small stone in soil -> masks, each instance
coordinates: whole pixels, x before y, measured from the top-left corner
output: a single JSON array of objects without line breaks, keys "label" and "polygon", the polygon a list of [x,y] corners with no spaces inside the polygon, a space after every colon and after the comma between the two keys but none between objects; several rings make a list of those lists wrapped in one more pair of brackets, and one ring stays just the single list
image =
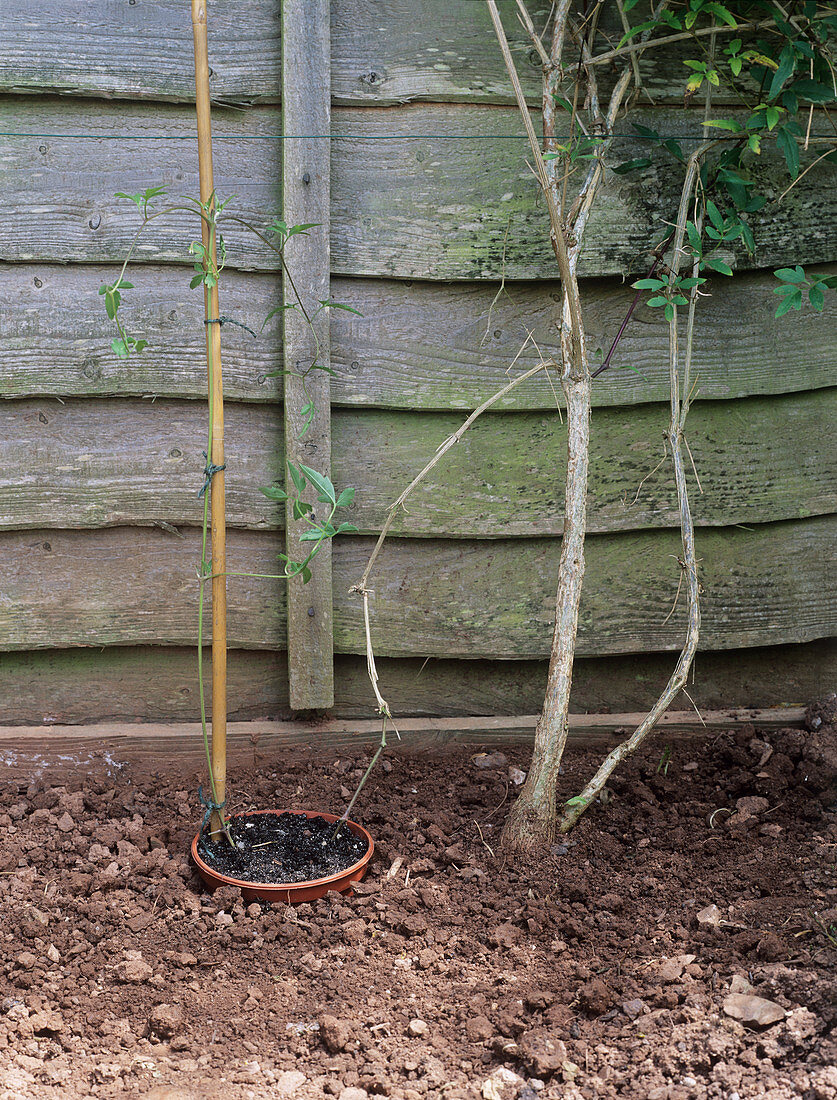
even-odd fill
[{"label": "small stone in soil", "polygon": [[474,754],[471,759],[475,767],[479,769],[488,769],[505,767],[508,761],[505,755],[501,752],[483,753]]},{"label": "small stone in soil", "polygon": [[288,1100],[297,1094],[299,1089],[306,1083],[307,1079],[304,1074],[299,1071],[294,1070],[279,1072],[275,1085],[274,1095],[283,1100]]},{"label": "small stone in soil", "polygon": [[328,1014],[324,1014],[319,1019],[319,1028],[322,1041],[328,1051],[333,1054],[345,1050],[351,1039],[351,1029],[348,1023]]},{"label": "small stone in soil", "polygon": [[629,1019],[633,1020],[647,1011],[647,1007],[644,1001],[637,998],[624,1002],[621,1006],[622,1011]]},{"label": "small stone in soil", "polygon": [[739,1020],[743,1023],[765,1027],[784,1019],[786,1013],[784,1009],[775,1002],[754,995],[742,994],[730,994],[725,999],[722,1006],[725,1014]]},{"label": "small stone in soil", "polygon": [[604,982],[599,978],[594,977],[578,989],[578,999],[584,1011],[591,1016],[602,1015],[609,1007],[612,999],[610,991]]},{"label": "small stone in soil", "polygon": [[314,881],[331,876],[349,868],[359,861],[368,849],[367,840],[356,835],[344,824],[334,835],[336,826],[321,817],[307,818],[303,815],[285,812],[244,815],[230,819],[229,828],[235,847],[231,848],[225,838],[212,844],[202,835],[198,847],[199,855],[212,869],[231,878],[250,882],[275,884]]},{"label": "small stone in soil", "polygon": [[159,1004],[152,1011],[148,1020],[148,1028],[150,1033],[164,1039],[173,1037],[183,1027],[183,1012],[179,1005]]},{"label": "small stone in soil", "polygon": [[701,925],[716,927],[721,923],[722,916],[721,912],[717,905],[712,904],[698,911],[695,916],[696,921]]},{"label": "small stone in soil", "polygon": [[483,1015],[479,1015],[471,1018],[465,1021],[465,1032],[468,1039],[471,1043],[485,1042],[492,1038],[495,1032],[495,1028],[489,1019]]}]

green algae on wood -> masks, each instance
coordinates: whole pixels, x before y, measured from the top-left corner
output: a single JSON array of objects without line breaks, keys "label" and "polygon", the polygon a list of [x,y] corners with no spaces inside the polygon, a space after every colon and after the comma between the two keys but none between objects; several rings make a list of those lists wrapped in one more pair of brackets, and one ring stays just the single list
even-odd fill
[{"label": "green algae on wood", "polygon": [[[335,275],[452,280],[555,278],[547,220],[526,160],[528,150],[517,110],[509,107],[421,104],[395,108],[335,109],[332,115],[331,270]],[[38,97],[0,99],[0,212],[4,220],[0,259],[9,261],[121,262],[137,226],[136,210],[114,192],[146,187],[150,174],[175,197],[197,193],[197,168],[189,109],[174,104],[99,103]],[[580,263],[580,276],[620,275],[646,271],[648,251],[676,210],[677,175],[655,167],[630,180],[609,172],[588,229],[589,241]],[[215,141],[223,148],[216,180],[219,196],[236,195],[235,214],[264,227],[281,205],[281,118],[276,107],[258,107],[232,116],[219,111],[213,122]],[[751,217],[757,246],[753,259],[740,251],[735,262],[740,269],[834,261],[828,228],[837,218],[837,191],[830,186],[831,166],[822,164],[801,176],[792,193],[793,222],[767,208]],[[152,222],[137,253],[140,260],[190,263],[181,217]],[[229,266],[249,270],[278,270],[278,256],[241,226],[224,224]],[[700,137],[699,115],[661,108],[636,112],[636,120],[688,141]],[[768,196],[784,188],[784,167],[772,152],[764,153]],[[647,151],[634,134],[616,139],[620,157],[630,158]]]}]

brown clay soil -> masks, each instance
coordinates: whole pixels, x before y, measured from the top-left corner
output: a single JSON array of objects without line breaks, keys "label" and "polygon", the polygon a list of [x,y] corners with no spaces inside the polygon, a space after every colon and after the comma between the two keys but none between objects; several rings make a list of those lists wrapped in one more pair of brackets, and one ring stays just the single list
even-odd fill
[{"label": "brown clay soil", "polygon": [[[364,790],[353,815],[369,827],[379,845],[367,880],[350,900],[336,895],[296,908],[245,906],[233,890],[205,893],[186,856],[197,823],[195,777],[172,767],[102,766],[65,783],[0,781],[0,1098],[148,1097],[152,1100],[297,1098],[494,1100],[566,1098],[833,1100],[837,1097],[837,817],[833,705],[809,710],[809,730],[743,730],[649,748],[611,783],[612,798],[589,812],[567,841],[525,866],[506,865],[494,852],[515,788],[509,769],[527,767],[527,750],[516,745],[475,761],[473,748],[419,756],[393,754]],[[232,776],[234,807],[338,809],[369,756],[316,758],[302,753],[280,762],[264,759]],[[568,752],[560,793],[568,798],[589,775],[602,749],[575,749]]]}]

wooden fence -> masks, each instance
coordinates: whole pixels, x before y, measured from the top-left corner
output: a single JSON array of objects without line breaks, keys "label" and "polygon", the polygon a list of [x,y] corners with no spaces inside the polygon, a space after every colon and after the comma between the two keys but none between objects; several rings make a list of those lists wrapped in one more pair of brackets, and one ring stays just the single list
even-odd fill
[{"label": "wooden fence", "polygon": [[[259,339],[230,324],[224,328],[230,569],[272,573],[284,544],[285,512],[257,491],[282,476],[286,454],[331,472],[337,487],[356,485],[355,536],[339,538],[309,588],[230,577],[230,711],[242,719],[331,705],[338,716],[370,715],[360,605],[347,591],[359,577],[388,504],[468,411],[500,386],[528,331],[544,354],[557,353],[554,323],[560,299],[544,210],[527,164],[525,138],[486,12],[476,0],[333,0],[288,7],[284,44],[276,0],[214,0],[209,9],[217,188],[241,217],[263,226],[269,213],[322,224],[308,243],[292,242],[286,255],[307,293],[349,305],[360,314],[334,310],[321,339],[335,375],[315,388],[323,429],[299,441],[299,387],[283,387],[282,368],[305,358],[304,334],[274,316]],[[4,0],[0,25],[0,292],[5,312],[0,353],[0,541],[5,566],[0,594],[0,724],[195,718],[196,563],[206,417],[202,300],[188,288],[193,224],[161,219],[144,235],[123,310],[150,344],[142,355],[116,359],[98,287],[114,279],[138,223],[132,204],[113,195],[163,184],[173,196],[198,194],[189,5],[181,0],[116,6],[101,0]],[[832,169],[823,164],[803,177],[781,208],[755,216],[756,255],[735,257],[736,277],[713,279],[697,332],[697,397],[688,434],[702,489],[694,498],[704,593],[703,645],[691,694],[705,706],[797,703],[826,689],[835,669],[833,559],[837,457],[833,443],[836,310],[832,295],[820,317],[804,310],[773,323],[772,267],[793,262],[837,271],[837,194]],[[374,578],[373,627],[385,694],[402,714],[534,714],[545,676],[561,530],[564,437],[552,379],[540,376],[519,388],[464,439],[401,515]],[[575,709],[637,710],[655,698],[682,637],[675,499],[661,447],[667,415],[667,329],[657,311],[639,307],[613,368],[595,382],[587,576],[581,619]],[[645,270],[649,235],[670,213],[678,180],[653,169],[634,182],[610,175],[582,259],[582,293],[592,349],[605,353],[633,293],[625,276]],[[221,311],[255,331],[283,299],[276,255],[236,226],[229,227]],[[657,61],[647,84],[656,102],[636,118],[686,142],[700,130],[676,101],[672,62]],[[503,8],[533,107],[539,100],[539,72],[506,3]],[[331,59],[330,83],[310,67],[317,52]],[[623,137],[620,160],[640,154],[637,138]],[[536,362],[531,346],[513,369]]]}]

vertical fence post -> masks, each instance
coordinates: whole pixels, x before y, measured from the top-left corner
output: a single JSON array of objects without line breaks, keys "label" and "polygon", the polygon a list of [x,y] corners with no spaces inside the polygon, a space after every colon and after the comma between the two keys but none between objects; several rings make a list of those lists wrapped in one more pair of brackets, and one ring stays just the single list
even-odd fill
[{"label": "vertical fence post", "polygon": [[[298,292],[309,313],[330,296],[330,9],[329,0],[282,0],[283,219],[288,226],[316,222],[306,236],[296,236],[289,242],[285,258]],[[283,347],[285,374],[284,411],[286,461],[305,464],[330,477],[331,446],[329,374],[324,370],[311,370],[312,364],[330,367],[329,310],[322,310],[311,328],[298,309],[285,309]],[[331,547],[326,542],[312,563],[313,577],[307,585],[298,576],[288,582],[288,663],[291,708],[298,709],[326,708],[333,705],[333,613]],[[291,560],[303,560],[306,544],[297,541],[304,525],[293,519],[290,503],[286,513],[286,552]],[[283,279],[283,304],[296,304],[296,298],[286,274]],[[314,404],[313,417],[306,429],[309,414],[302,411],[305,404]],[[304,382],[296,376],[307,372]]]}]

